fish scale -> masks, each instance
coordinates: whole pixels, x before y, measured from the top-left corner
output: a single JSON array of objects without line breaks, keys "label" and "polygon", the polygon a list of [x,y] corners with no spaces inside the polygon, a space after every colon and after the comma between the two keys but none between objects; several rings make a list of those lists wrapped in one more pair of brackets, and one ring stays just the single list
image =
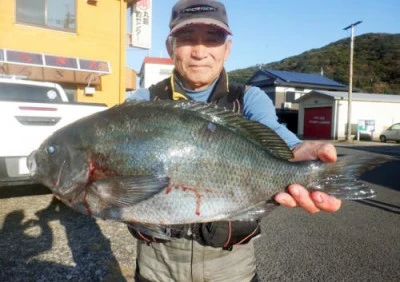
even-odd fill
[{"label": "fish scale", "polygon": [[345,156],[339,157],[337,163],[323,163],[319,161],[295,162],[287,161],[294,156],[285,143],[274,131],[259,123],[248,120],[234,113],[209,104],[191,101],[178,102],[166,101],[150,102],[128,102],[85,118],[59,130],[50,137],[29,157],[28,166],[36,178],[50,189],[69,206],[83,213],[107,219],[150,225],[171,225],[226,220],[255,220],[267,213],[266,202],[271,200],[276,193],[284,190],[290,183],[298,183],[311,189],[319,189],[343,199],[358,199],[372,197],[376,193],[354,178],[361,173],[389,159],[381,157],[365,156],[356,160]]}]

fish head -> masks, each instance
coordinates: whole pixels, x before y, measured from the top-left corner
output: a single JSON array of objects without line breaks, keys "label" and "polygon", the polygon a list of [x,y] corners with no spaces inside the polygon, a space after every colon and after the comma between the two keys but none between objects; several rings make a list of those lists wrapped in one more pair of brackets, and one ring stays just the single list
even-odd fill
[{"label": "fish head", "polygon": [[69,200],[73,199],[83,192],[89,181],[90,167],[87,156],[86,150],[82,149],[82,145],[75,134],[54,134],[42,143],[39,148],[31,153],[27,160],[27,165],[32,176],[36,180],[51,189],[54,194],[63,199]]}]

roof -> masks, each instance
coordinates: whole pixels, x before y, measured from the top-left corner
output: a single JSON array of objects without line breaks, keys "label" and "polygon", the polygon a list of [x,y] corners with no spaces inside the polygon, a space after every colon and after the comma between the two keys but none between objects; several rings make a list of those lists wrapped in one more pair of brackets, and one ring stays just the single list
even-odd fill
[{"label": "roof", "polygon": [[[310,88],[321,88],[331,90],[346,90],[347,86],[345,85],[318,74],[313,74],[293,72],[288,71],[272,70],[259,70],[249,79],[248,83],[257,86],[267,86],[271,85],[278,86],[288,86]],[[259,79],[260,76],[265,76],[265,79]],[[251,81],[257,77],[259,78],[253,82]]]},{"label": "roof", "polygon": [[[352,93],[352,101],[362,101],[379,102],[383,102],[400,103],[400,95],[392,94],[387,94],[365,93]],[[296,100],[296,104],[297,103],[301,102],[309,98],[310,96],[315,95],[324,95],[332,98],[336,100],[348,100],[348,92],[328,91],[318,90],[314,90],[307,94]]]},{"label": "roof", "polygon": [[310,84],[330,85],[333,86],[346,87],[346,86],[342,84],[328,78],[327,77],[315,74],[301,73],[285,71],[273,70],[267,70],[269,73],[286,82],[292,82]]}]

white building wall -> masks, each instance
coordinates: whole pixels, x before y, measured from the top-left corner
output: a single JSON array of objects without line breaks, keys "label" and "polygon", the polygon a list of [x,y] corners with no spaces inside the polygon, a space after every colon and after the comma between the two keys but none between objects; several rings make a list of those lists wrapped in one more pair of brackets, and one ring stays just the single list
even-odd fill
[{"label": "white building wall", "polygon": [[[372,136],[374,140],[379,140],[379,134],[394,123],[400,122],[400,102],[394,102],[361,101],[352,101],[352,116],[351,123],[355,125],[355,129],[359,120],[375,120],[375,132],[373,132]],[[304,108],[321,107],[332,107],[332,129],[331,133],[332,139],[345,139],[347,126],[347,118],[348,104],[347,100],[336,100],[327,96],[317,95],[313,95],[299,103],[298,130],[298,134],[301,138],[304,134]],[[367,133],[370,135],[370,132],[362,132]]]},{"label": "white building wall", "polygon": [[141,82],[141,87],[147,88],[156,83],[170,76],[174,67],[174,65],[159,64],[146,64],[144,67],[144,80],[143,85]]},{"label": "white building wall", "polygon": [[[276,87],[271,89],[269,93],[273,93],[269,95],[273,97],[274,97],[274,101],[275,107],[279,109],[284,108],[294,109],[298,109],[298,104],[293,101],[300,98],[303,96],[308,93],[312,91],[311,89],[302,89],[300,90],[293,87],[278,86]],[[286,104],[291,105],[287,107]],[[264,91],[269,92],[264,89]]]},{"label": "white building wall", "polygon": [[[375,140],[379,140],[379,134],[393,124],[393,123],[400,122],[400,103],[377,102],[363,101],[352,101],[352,105],[351,124],[358,124],[358,120],[375,120],[375,131],[372,136]],[[339,119],[338,122],[338,139],[344,139],[347,125],[347,119],[348,103],[345,99],[338,102]]]}]

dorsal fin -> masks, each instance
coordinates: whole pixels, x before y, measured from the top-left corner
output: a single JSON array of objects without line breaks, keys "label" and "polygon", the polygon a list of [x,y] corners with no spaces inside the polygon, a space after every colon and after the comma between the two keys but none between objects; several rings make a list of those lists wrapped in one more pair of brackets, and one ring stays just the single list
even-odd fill
[{"label": "dorsal fin", "polygon": [[160,100],[152,102],[142,101],[130,101],[118,106],[120,107],[129,106],[153,108],[179,109],[190,112],[210,122],[223,126],[236,133],[246,138],[250,141],[279,158],[287,160],[293,158],[293,153],[287,145],[277,133],[268,127],[256,121],[251,121],[232,111],[220,108],[213,104],[194,101],[178,101]]}]

